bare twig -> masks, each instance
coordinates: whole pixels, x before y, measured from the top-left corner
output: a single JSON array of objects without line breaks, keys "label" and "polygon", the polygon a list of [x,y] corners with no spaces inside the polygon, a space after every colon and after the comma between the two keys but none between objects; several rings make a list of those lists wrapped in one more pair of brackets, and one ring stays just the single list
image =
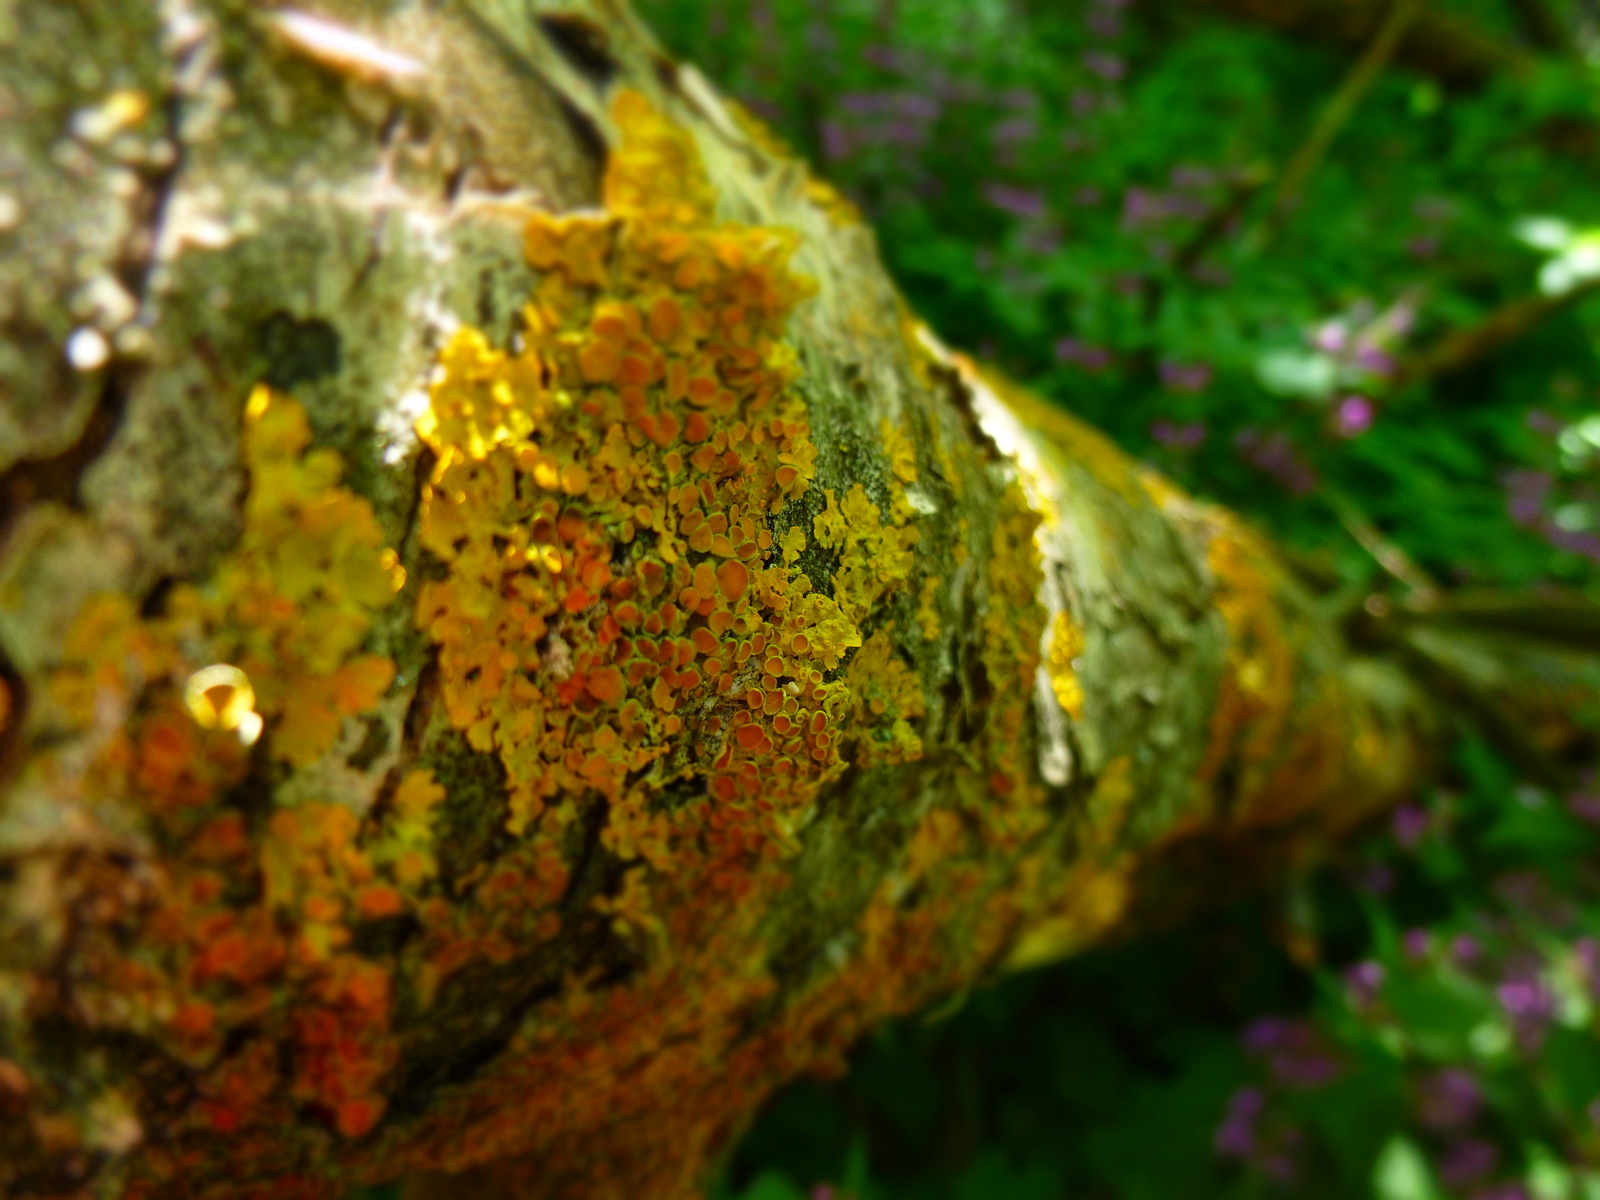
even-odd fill
[{"label": "bare twig", "polygon": [[[1395,64],[1432,76],[1448,86],[1469,88],[1482,86],[1501,73],[1531,69],[1536,57],[1491,36],[1466,21],[1428,9],[1421,13],[1394,51]],[[1368,47],[1394,7],[1392,0],[1185,0],[1190,5],[1288,33],[1352,49]]]},{"label": "bare twig", "polygon": [[1529,42],[1543,52],[1568,59],[1576,59],[1579,55],[1571,31],[1552,9],[1547,0],[1510,0],[1510,3]]},{"label": "bare twig", "polygon": [[1283,171],[1273,198],[1269,221],[1279,224],[1304,191],[1305,185],[1380,73],[1388,64],[1403,38],[1421,12],[1421,0],[1397,0],[1359,59],[1319,117],[1310,134]]},{"label": "bare twig", "polygon": [[1356,505],[1343,495],[1325,487],[1321,493],[1346,530],[1373,558],[1381,567],[1410,591],[1414,602],[1426,605],[1440,594],[1439,585],[1403,549],[1388,539]]},{"label": "bare twig", "polygon": [[1600,290],[1600,276],[1587,280],[1557,295],[1521,298],[1507,303],[1474,326],[1447,334],[1402,364],[1391,382],[1395,388],[1459,371],[1484,359],[1525,335],[1550,318]]}]

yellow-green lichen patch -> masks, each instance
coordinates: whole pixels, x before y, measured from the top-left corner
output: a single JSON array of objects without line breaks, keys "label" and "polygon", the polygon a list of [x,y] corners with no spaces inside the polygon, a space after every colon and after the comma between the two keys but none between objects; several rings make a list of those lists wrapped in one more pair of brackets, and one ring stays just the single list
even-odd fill
[{"label": "yellow-green lichen patch", "polygon": [[696,825],[699,814],[663,814],[648,803],[654,789],[685,775],[704,780],[713,810],[785,841],[817,782],[839,766],[835,724],[845,710],[845,690],[823,679],[861,639],[843,608],[792,567],[794,531],[776,545],[769,517],[809,488],[815,459],[793,351],[783,337],[789,313],[809,288],[787,270],[795,239],[784,231],[717,223],[709,186],[690,139],[629,92],[615,108],[623,139],[609,166],[604,215],[534,218],[527,237],[530,261],[547,272],[530,304],[521,349],[503,353],[467,329],[446,349],[420,433],[438,457],[422,503],[422,544],[448,568],[419,592],[418,621],[437,645],[448,714],[476,749],[496,752],[509,774],[512,834],[568,823],[584,796],[602,796],[611,808],[604,838],[615,853],[671,868],[674,821]]},{"label": "yellow-green lichen patch", "polygon": [[1084,691],[1077,673],[1076,664],[1085,647],[1084,632],[1065,611],[1058,611],[1053,616],[1048,627],[1048,645],[1046,653],[1046,665],[1052,691],[1061,708],[1076,721],[1083,719]]},{"label": "yellow-green lichen patch", "polygon": [[1035,533],[1042,519],[1030,506],[1019,485],[1013,483],[1001,492],[988,567],[988,596],[982,644],[982,661],[994,691],[982,742],[991,768],[990,787],[1004,803],[990,820],[996,837],[1004,842],[1038,826],[1045,816],[1037,800],[1031,733],[1034,696],[1032,684],[1040,664],[1047,612],[1039,597],[1044,577]]},{"label": "yellow-green lichen patch", "polygon": [[[77,1011],[97,1026],[135,1033],[194,1070],[195,1101],[176,1126],[177,1133],[234,1135],[241,1163],[273,1139],[299,1106],[309,1106],[335,1132],[352,1139],[370,1131],[384,1110],[383,1083],[397,1052],[389,1033],[391,969],[349,952],[352,925],[414,909],[433,870],[427,822],[438,792],[423,773],[401,779],[386,817],[366,828],[356,812],[366,797],[332,796],[261,816],[257,830],[219,800],[262,768],[259,754],[307,766],[334,747],[347,718],[370,709],[393,682],[392,662],[362,650],[376,612],[392,601],[405,578],[366,501],[338,484],[343,464],[331,450],[312,448],[304,413],[297,403],[260,387],[244,409],[243,450],[250,477],[241,539],[208,581],[174,587],[156,614],[143,616],[126,596],[104,596],[90,602],[76,620],[47,691],[49,721],[82,731],[95,749],[87,758],[39,757],[31,783],[94,799],[113,827],[132,818],[172,854],[161,873],[140,885],[141,951],[132,954],[114,916],[84,923],[76,944]],[[72,886],[87,893],[101,887],[122,897],[104,911],[118,914],[130,906],[125,867],[80,865]],[[293,1048],[293,1070],[285,1073],[281,1047]]]},{"label": "yellow-green lichen patch", "polygon": [[849,723],[852,734],[859,738],[856,762],[863,766],[915,761],[923,755],[923,743],[911,724],[925,715],[922,678],[902,662],[888,633],[881,631],[871,636],[852,660],[844,676],[856,704]]},{"label": "yellow-green lichen patch", "polygon": [[846,618],[859,623],[886,596],[907,582],[915,566],[914,550],[920,534],[903,513],[895,513],[900,522],[883,523],[879,508],[870,501],[862,484],[855,483],[840,501],[831,489],[826,492],[826,507],[813,518],[813,529],[818,545],[839,555],[839,567],[834,578],[834,595]]}]

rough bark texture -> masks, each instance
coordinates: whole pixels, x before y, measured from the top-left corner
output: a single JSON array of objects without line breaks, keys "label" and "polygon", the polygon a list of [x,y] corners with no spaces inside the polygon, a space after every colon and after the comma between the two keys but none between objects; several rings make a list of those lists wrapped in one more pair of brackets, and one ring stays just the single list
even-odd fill
[{"label": "rough bark texture", "polygon": [[[1403,792],[1422,763],[1429,729],[1406,675],[1353,655],[1257,537],[1153,477],[1093,432],[944,350],[903,308],[852,210],[612,3],[326,4],[321,18],[223,0],[105,1],[3,9],[0,278],[3,324],[0,840],[0,1187],[8,1195],[333,1197],[353,1183],[494,1164],[495,1184],[521,1195],[691,1196],[766,1093],[800,1071],[831,1069],[869,1023],[1158,918],[1228,875],[1302,862]],[[439,1195],[490,1186],[433,1176]]]}]

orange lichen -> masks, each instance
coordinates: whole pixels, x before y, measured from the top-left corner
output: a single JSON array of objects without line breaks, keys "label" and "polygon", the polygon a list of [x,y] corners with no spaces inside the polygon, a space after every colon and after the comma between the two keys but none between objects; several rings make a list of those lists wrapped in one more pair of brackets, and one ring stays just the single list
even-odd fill
[{"label": "orange lichen", "polygon": [[[339,737],[346,717],[368,710],[389,687],[395,670],[388,658],[360,652],[374,613],[393,599],[401,573],[367,502],[337,484],[342,466],[333,451],[313,448],[301,406],[260,387],[246,405],[243,447],[250,480],[242,537],[206,585],[173,587],[158,615],[142,616],[126,596],[99,596],[84,606],[65,642],[63,661],[49,682],[50,719],[87,731],[119,712],[121,721],[84,768],[83,788],[143,815],[166,843],[181,848],[159,887],[147,894],[142,919],[156,953],[139,961],[114,954],[115,929],[85,928],[79,952],[100,965],[102,994],[85,983],[79,1002],[100,1008],[188,1064],[205,1065],[195,1115],[205,1128],[229,1134],[281,1120],[292,1098],[316,1104],[339,1133],[354,1138],[369,1130],[384,1110],[381,1082],[396,1053],[387,1033],[390,992],[387,969],[347,953],[350,923],[408,902],[382,891],[429,877],[432,860],[411,864],[405,839],[416,840],[418,782],[408,778],[399,788],[398,817],[361,844],[357,814],[331,801],[277,811],[253,846],[238,815],[210,806],[250,770],[249,745],[262,738],[268,754],[302,766],[321,758]],[[229,892],[259,871],[264,883],[259,900],[241,904]],[[280,1076],[274,1041],[297,1047],[295,1076]],[[226,1032],[249,1029],[236,1050],[221,1058]],[[46,761],[44,779],[67,779],[70,766]],[[284,987],[301,1000],[286,1007],[279,998]]]},{"label": "orange lichen", "polygon": [[[495,753],[506,769],[510,803],[507,829],[540,856],[559,859],[562,830],[598,799],[606,802],[602,844],[631,868],[622,894],[596,898],[595,906],[666,953],[675,939],[650,913],[664,896],[748,892],[752,870],[773,853],[786,853],[818,787],[842,768],[837,728],[851,710],[849,685],[824,679],[862,639],[855,622],[876,599],[846,577],[824,596],[796,566],[806,535],[792,523],[779,540],[768,521],[811,486],[816,455],[784,325],[810,287],[786,269],[795,239],[783,231],[716,222],[711,189],[691,140],[629,92],[615,106],[623,140],[609,162],[604,217],[534,217],[527,239],[531,264],[546,272],[527,308],[524,342],[514,354],[465,329],[447,347],[419,431],[437,458],[419,513],[423,546],[447,568],[418,591],[417,621],[437,646],[446,715],[477,750]],[[663,810],[652,799],[665,785],[698,782],[704,798]],[[449,952],[455,969],[471,959],[470,936]]]}]

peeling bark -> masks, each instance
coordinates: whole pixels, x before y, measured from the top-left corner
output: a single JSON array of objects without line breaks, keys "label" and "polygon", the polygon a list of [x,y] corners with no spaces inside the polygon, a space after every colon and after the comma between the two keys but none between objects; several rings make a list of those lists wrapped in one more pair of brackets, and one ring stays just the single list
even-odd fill
[{"label": "peeling bark", "polygon": [[[421,1171],[418,1195],[467,1170],[514,1195],[691,1196],[770,1090],[801,1071],[830,1070],[873,1021],[1166,918],[1227,883],[1301,868],[1411,787],[1426,764],[1434,723],[1409,675],[1352,649],[1259,537],[1132,463],[1098,434],[944,348],[906,312],[851,208],[613,4],[330,5],[320,19],[242,3],[24,6],[3,43],[5,190],[21,215],[5,232],[6,352],[29,365],[6,377],[0,717],[0,1185],[7,1195],[335,1197],[352,1184]],[[126,306],[82,302],[106,271],[124,282]]]}]

